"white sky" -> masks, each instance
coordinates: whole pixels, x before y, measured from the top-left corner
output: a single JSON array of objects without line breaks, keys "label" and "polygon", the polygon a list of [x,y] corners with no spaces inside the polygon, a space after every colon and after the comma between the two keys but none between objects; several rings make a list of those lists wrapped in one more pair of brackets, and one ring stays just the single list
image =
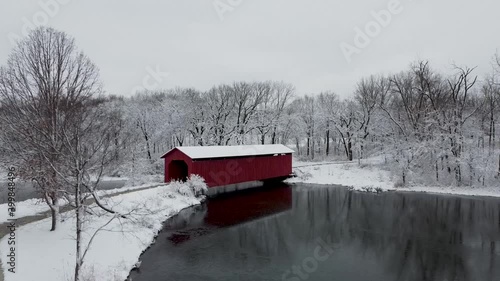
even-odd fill
[{"label": "white sky", "polygon": [[[352,61],[348,63],[339,45],[343,42],[354,45],[355,27],[363,29],[373,18],[371,12],[386,9],[390,0],[308,0],[170,0],[164,1],[84,0],[42,0],[38,1],[0,0],[0,64],[4,64],[12,48],[8,34],[21,34],[25,21],[44,22],[43,3],[52,3],[49,10],[56,11],[47,16],[48,24],[75,37],[77,44],[99,67],[106,90],[112,94],[130,95],[134,88],[146,86],[142,81],[148,77],[147,67],[169,73],[168,77],[161,74],[157,84],[154,79],[147,80],[148,87],[165,88],[180,86],[205,90],[214,85],[239,80],[280,80],[294,84],[299,94],[309,94],[331,89],[344,97],[351,95],[356,82],[362,77],[372,74],[397,72],[407,68],[408,64],[417,59],[428,59],[436,69],[451,71],[451,63],[478,67],[476,74],[482,75],[490,71],[491,58],[500,46],[500,0],[399,0],[402,12],[393,15],[389,24],[381,30],[361,52],[352,56]],[[220,17],[214,6],[215,2],[235,6]]]}]

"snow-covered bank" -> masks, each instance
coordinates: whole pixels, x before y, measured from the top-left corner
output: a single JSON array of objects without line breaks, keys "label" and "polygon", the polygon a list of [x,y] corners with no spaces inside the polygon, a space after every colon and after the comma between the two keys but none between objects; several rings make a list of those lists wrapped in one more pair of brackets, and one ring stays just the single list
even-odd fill
[{"label": "snow-covered bank", "polygon": [[[97,234],[92,243],[84,262],[82,280],[117,281],[124,281],[136,263],[141,253],[153,242],[154,238],[161,229],[164,221],[186,207],[199,204],[201,199],[195,197],[192,191],[183,184],[177,183],[119,195],[109,198],[106,203],[115,210],[122,214],[127,214],[125,218],[113,218],[114,216],[101,210],[94,204],[90,206],[96,214],[87,214],[84,233],[84,246],[99,228],[106,225],[104,229]],[[75,260],[75,217],[73,212],[63,213],[64,219],[56,231],[50,233],[50,218],[27,224],[16,229],[17,263],[15,274],[8,271],[9,266],[3,261],[3,269],[6,281],[49,280],[59,281],[72,280]],[[0,241],[0,250],[4,258],[9,251],[7,236]]]},{"label": "snow-covered bank", "polygon": [[399,187],[396,180],[391,177],[390,172],[381,168],[382,159],[375,158],[361,161],[361,165],[356,161],[348,163],[344,162],[304,162],[294,161],[293,168],[298,177],[287,180],[287,182],[296,183],[326,184],[347,186],[355,190],[376,192],[383,191],[401,191],[420,192],[474,196],[483,196],[500,197],[500,187],[489,187],[477,186],[479,187],[463,186],[459,187],[453,186],[411,186]]},{"label": "snow-covered bank", "polygon": [[294,162],[294,171],[298,177],[287,180],[292,183],[297,182],[319,184],[332,184],[348,186],[358,190],[363,190],[369,188],[384,190],[392,190],[394,185],[388,172],[378,169],[371,165],[359,166],[358,163],[348,163],[344,162],[334,163],[331,162],[323,163]]}]

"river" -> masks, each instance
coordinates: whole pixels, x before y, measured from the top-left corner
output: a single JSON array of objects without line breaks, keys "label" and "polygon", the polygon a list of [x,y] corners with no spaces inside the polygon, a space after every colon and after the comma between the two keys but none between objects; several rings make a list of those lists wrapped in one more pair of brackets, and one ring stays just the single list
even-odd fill
[{"label": "river", "polygon": [[133,281],[198,280],[230,281],[245,280],[281,280],[298,281],[302,280],[377,281],[425,280],[456,281],[500,280],[500,248],[495,247],[500,237],[500,200],[495,198],[473,198],[415,193],[386,192],[377,194],[351,191],[345,188],[336,186],[317,186],[299,184],[247,191],[209,200],[202,205],[189,208],[167,221],[155,244],[141,256],[142,264],[139,270],[131,271]]}]

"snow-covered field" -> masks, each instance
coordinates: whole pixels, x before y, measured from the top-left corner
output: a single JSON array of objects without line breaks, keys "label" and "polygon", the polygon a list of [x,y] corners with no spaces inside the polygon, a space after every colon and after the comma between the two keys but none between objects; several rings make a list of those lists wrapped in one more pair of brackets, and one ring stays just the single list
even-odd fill
[{"label": "snow-covered field", "polygon": [[325,163],[296,162],[294,164],[294,170],[298,177],[287,180],[292,183],[297,182],[319,184],[331,184],[348,186],[358,190],[361,190],[369,188],[383,190],[392,190],[394,185],[388,172],[378,169],[371,165],[359,166],[358,163],[348,163],[344,162],[334,163],[329,162]]},{"label": "snow-covered field", "polygon": [[362,160],[360,165],[357,161],[349,162],[307,162],[293,161],[294,172],[299,176],[286,181],[293,183],[327,184],[348,186],[355,190],[376,192],[392,190],[448,194],[475,196],[487,196],[500,197],[500,187],[480,187],[463,186],[459,187],[453,186],[411,186],[399,187],[396,179],[392,178],[389,172],[381,168],[381,163],[384,159],[376,158]]},{"label": "snow-covered field", "polygon": [[[118,218],[97,208],[95,204],[90,206],[97,212],[93,215],[87,214],[84,235],[85,245],[95,231],[107,224],[105,228],[97,234],[92,243],[84,262],[83,271],[83,280],[114,281],[124,281],[136,263],[141,253],[153,242],[154,238],[162,227],[162,222],[187,207],[200,203],[200,199],[196,198],[178,184],[170,184],[144,190],[118,195],[107,199],[106,204],[122,214],[127,214],[127,218]],[[75,228],[76,220],[73,212],[68,212],[63,214],[64,219],[56,231],[50,233],[50,218],[27,224],[16,229],[17,251],[17,270],[15,274],[8,272],[8,265],[3,261],[3,269],[6,281],[59,280],[72,280],[75,261]],[[0,242],[0,249],[3,258],[8,252],[7,235]]]}]

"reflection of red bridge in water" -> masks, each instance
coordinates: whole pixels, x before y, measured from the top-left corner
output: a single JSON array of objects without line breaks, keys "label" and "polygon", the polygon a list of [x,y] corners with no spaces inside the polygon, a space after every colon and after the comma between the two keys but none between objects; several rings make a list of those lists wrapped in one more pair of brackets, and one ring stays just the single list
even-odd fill
[{"label": "reflection of red bridge in water", "polygon": [[[178,244],[193,238],[208,234],[220,228],[230,227],[284,212],[292,208],[292,192],[291,188],[285,185],[282,187],[259,189],[235,193],[208,200],[204,205],[206,212],[204,213],[200,211],[199,213],[203,218],[192,219],[194,223],[183,224],[180,229],[176,230],[168,239],[174,244]],[[172,225],[173,230],[180,226]]]}]

